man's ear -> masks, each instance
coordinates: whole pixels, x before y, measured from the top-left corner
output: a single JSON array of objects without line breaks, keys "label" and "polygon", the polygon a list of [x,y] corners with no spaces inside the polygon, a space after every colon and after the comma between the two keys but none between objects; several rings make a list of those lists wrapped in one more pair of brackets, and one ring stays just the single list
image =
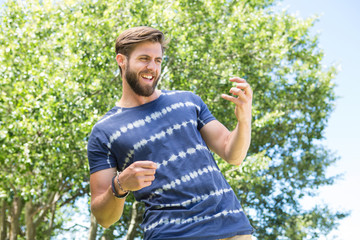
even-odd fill
[{"label": "man's ear", "polygon": [[116,56],[116,60],[119,66],[123,69],[123,68],[125,65],[127,59],[125,55],[121,54],[117,54]]}]

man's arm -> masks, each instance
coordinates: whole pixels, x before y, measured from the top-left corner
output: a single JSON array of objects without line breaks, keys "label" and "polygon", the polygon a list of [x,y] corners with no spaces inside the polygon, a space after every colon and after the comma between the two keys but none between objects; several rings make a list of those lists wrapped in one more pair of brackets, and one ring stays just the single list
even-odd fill
[{"label": "man's arm", "polygon": [[[112,178],[116,172],[116,168],[111,168],[96,172],[90,175],[91,202],[91,210],[100,225],[107,228],[120,219],[122,214],[125,201],[125,199],[120,199],[115,197],[112,192],[111,183]],[[119,194],[122,194],[121,190],[117,189]]]},{"label": "man's arm", "polygon": [[[107,228],[119,220],[122,215],[125,201],[125,199],[116,198],[113,194],[111,186],[111,182],[113,177],[116,172],[116,168],[111,168],[109,169],[101,170],[90,175],[91,205],[91,210],[100,225]],[[135,191],[151,185],[153,180],[155,179],[156,163],[149,161],[137,161],[132,164],[119,175],[119,181],[123,189],[126,190]],[[123,195],[125,194],[118,186],[116,178],[114,180],[114,185],[118,194]]]},{"label": "man's arm", "polygon": [[230,164],[236,165],[240,165],[246,156],[250,144],[251,136],[251,115],[252,91],[249,84],[245,80],[236,77],[229,80],[236,83],[236,87],[231,88],[230,91],[234,96],[230,96],[222,93],[223,98],[234,103],[235,103],[235,114],[238,120],[236,128],[231,132],[222,124],[217,120],[209,122],[200,131],[202,136],[209,148]]}]

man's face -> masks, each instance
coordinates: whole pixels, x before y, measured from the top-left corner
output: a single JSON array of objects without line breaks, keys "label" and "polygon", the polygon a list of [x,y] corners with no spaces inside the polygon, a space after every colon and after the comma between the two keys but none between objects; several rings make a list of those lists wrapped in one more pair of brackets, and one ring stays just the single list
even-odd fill
[{"label": "man's face", "polygon": [[133,51],[127,60],[127,63],[125,69],[125,79],[132,90],[138,95],[147,97],[151,96],[154,92],[158,83],[160,77],[161,71],[162,51],[160,43],[145,42],[138,45]]}]

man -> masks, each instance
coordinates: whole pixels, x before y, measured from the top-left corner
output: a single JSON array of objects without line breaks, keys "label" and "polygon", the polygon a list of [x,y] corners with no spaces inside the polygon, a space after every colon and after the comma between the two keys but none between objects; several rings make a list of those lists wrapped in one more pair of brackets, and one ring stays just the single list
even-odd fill
[{"label": "man", "polygon": [[229,90],[232,96],[223,93],[222,98],[235,103],[235,114],[238,120],[236,128],[231,132],[213,117],[201,99],[193,93],[184,91],[165,91],[156,88],[161,72],[161,64],[166,43],[163,33],[150,27],[136,27],[124,31],[116,41],[116,60],[121,71],[123,92],[120,100],[93,128],[88,144],[88,155],[90,167],[91,209],[98,222],[106,228],[118,221],[122,214],[126,196],[132,191],[137,201],[144,202],[146,207],[142,225],[145,239],[251,239],[252,228],[231,188],[221,173],[213,158],[209,148],[229,163],[235,165],[240,165],[245,157],[250,143],[252,90],[246,81],[237,77],[229,79],[237,85]]}]

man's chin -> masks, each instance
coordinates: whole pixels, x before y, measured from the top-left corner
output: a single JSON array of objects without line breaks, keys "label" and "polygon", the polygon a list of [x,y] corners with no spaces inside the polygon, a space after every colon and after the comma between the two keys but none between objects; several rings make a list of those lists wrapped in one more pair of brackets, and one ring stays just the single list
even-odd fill
[{"label": "man's chin", "polygon": [[150,87],[152,88],[144,88],[140,90],[141,89],[133,89],[134,92],[138,95],[144,97],[149,97],[154,93],[156,88]]}]

